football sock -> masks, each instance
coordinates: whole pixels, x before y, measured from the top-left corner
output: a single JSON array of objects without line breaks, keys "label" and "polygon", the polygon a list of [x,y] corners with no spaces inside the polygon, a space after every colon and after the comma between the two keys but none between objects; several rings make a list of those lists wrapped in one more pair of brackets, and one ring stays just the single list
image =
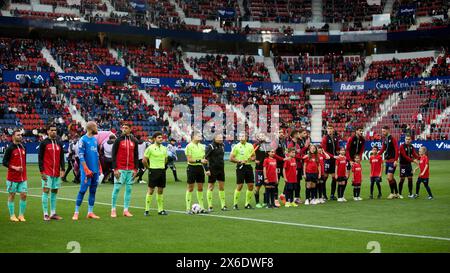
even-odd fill
[{"label": "football sock", "polygon": [[398,194],[398,190],[397,183],[395,179],[393,179],[393,185],[395,194]]},{"label": "football sock", "polygon": [[122,184],[116,183],[115,183],[113,187],[112,196],[112,209],[116,209],[116,206],[118,194],[122,186]]},{"label": "football sock", "polygon": [[197,199],[199,204],[202,210],[203,208],[204,210],[204,204],[203,200],[204,202],[203,192],[197,191]]},{"label": "football sock", "polygon": [[416,184],[416,193],[418,196],[420,189],[420,184],[419,180]]},{"label": "football sock", "polygon": [[150,210],[151,202],[152,204],[152,199],[153,195],[148,193],[146,194],[145,203],[145,211],[149,211]]},{"label": "football sock", "polygon": [[253,192],[249,190],[247,190],[246,193],[246,200],[245,205],[248,206],[246,205],[250,204],[253,194]]},{"label": "football sock", "polygon": [[428,195],[432,197],[433,196],[431,192],[431,190],[428,184],[428,182],[427,182],[425,183],[424,184],[425,189],[426,188]]},{"label": "football sock", "polygon": [[225,192],[224,190],[220,191],[219,189],[219,196],[221,204],[222,209],[226,204],[225,199],[226,201],[225,196]]},{"label": "football sock", "polygon": [[10,201],[6,202],[8,203],[8,208],[10,216],[13,216],[14,214],[15,206],[14,201]]},{"label": "football sock", "polygon": [[371,181],[370,188],[370,195],[373,195],[374,186],[375,182]]},{"label": "football sock", "polygon": [[128,210],[130,204],[132,191],[132,184],[127,184],[125,185],[124,202],[124,210]]},{"label": "football sock", "polygon": [[257,205],[258,204],[260,200],[260,196],[259,191],[255,191],[255,195],[254,193],[255,197],[255,201]]},{"label": "football sock", "polygon": [[207,192],[207,199],[208,207],[213,207],[213,191],[208,189]]},{"label": "football sock", "polygon": [[23,215],[22,216],[24,215],[26,210],[27,202],[26,200],[22,200],[22,198],[19,202],[19,215]]},{"label": "football sock", "polygon": [[51,215],[57,214],[56,213],[56,207],[57,197],[57,193],[53,192],[51,192],[50,195],[50,203]]},{"label": "football sock", "polygon": [[193,192],[186,191],[186,208],[187,210],[191,210],[191,206],[192,196]]},{"label": "football sock", "polygon": [[48,193],[44,192],[42,192],[42,205],[43,213],[44,215],[48,215]]},{"label": "football sock", "polygon": [[234,196],[234,200],[233,205],[237,205],[239,201],[241,193],[240,191],[236,190],[235,189]]},{"label": "football sock", "polygon": [[[332,177],[331,191],[331,195],[333,195],[334,197],[336,190],[337,186],[337,182],[336,178]],[[338,194],[339,196],[339,193]]]},{"label": "football sock", "polygon": [[408,186],[409,194],[412,195],[413,189],[413,181],[412,177],[408,177]]},{"label": "football sock", "polygon": [[398,187],[399,187],[399,194],[402,195],[403,186],[405,178],[403,176],[400,180]]},{"label": "football sock", "polygon": [[158,212],[160,212],[164,210],[164,198],[163,194],[157,194],[156,198],[157,202]]}]

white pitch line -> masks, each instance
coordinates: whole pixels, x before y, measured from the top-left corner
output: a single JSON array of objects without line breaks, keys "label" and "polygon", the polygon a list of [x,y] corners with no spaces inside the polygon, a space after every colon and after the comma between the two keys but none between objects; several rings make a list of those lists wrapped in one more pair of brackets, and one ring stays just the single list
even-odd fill
[{"label": "white pitch line", "polygon": [[[77,187],[79,188],[81,186],[77,185],[72,185],[74,186],[63,186],[58,189],[68,188]],[[34,188],[28,188],[28,190],[33,190],[42,189],[42,187],[38,187]]]},{"label": "white pitch line", "polygon": [[[276,221],[260,219],[243,217],[227,216],[223,215],[207,214],[199,214],[199,216],[209,217],[213,217],[229,219],[256,222],[263,223],[276,224],[301,227],[322,229],[353,232],[373,234],[413,238],[426,239],[446,241],[450,241],[450,238],[444,237],[440,237],[424,235],[407,234],[388,232],[357,229],[327,226],[316,225],[297,223]],[[59,197],[58,196],[58,200],[62,200],[75,202],[77,200],[69,198]],[[169,212],[182,214],[186,214],[186,211],[166,210]],[[110,203],[98,202],[96,200],[95,204],[108,206],[112,206]],[[28,195],[26,196],[41,198],[41,195]],[[145,209],[144,207],[130,206],[130,208]],[[0,193],[8,193],[5,191],[0,191]],[[116,205],[119,207],[123,207],[123,205]],[[86,203],[89,201],[84,201],[82,202]],[[156,210],[155,208],[150,210]]]}]

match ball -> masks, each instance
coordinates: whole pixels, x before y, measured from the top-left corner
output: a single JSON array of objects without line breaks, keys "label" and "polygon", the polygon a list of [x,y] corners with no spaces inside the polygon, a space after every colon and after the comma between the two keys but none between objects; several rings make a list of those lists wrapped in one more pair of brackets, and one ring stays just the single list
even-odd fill
[{"label": "match ball", "polygon": [[196,214],[200,213],[201,209],[201,206],[198,204],[196,203],[192,205],[192,211],[195,215]]}]

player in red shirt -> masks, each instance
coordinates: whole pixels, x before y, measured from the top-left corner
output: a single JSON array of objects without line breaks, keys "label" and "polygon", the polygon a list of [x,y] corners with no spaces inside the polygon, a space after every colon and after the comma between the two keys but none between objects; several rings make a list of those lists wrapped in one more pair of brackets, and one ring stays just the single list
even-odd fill
[{"label": "player in red shirt", "polygon": [[345,147],[341,147],[339,152],[339,156],[335,157],[336,161],[336,165],[335,176],[337,177],[338,189],[338,202],[344,202],[348,201],[344,198],[345,189],[347,184],[348,176],[348,172],[347,165],[349,164],[347,161],[346,155],[346,151]]},{"label": "player in red shirt", "polygon": [[297,185],[296,180],[297,182],[297,165],[295,155],[295,149],[296,148],[292,147],[287,150],[287,152],[288,160],[284,160],[283,171],[283,176],[285,180],[285,184],[286,200],[285,207],[298,207],[298,206],[294,201],[294,192]]},{"label": "player in red shirt", "polygon": [[374,185],[376,183],[378,191],[378,195],[377,197],[379,200],[382,196],[381,191],[381,179],[383,167],[383,160],[382,156],[378,154],[378,148],[379,147],[375,146],[372,149],[372,154],[369,159],[370,164],[371,168],[370,179],[371,183],[370,188],[370,199],[373,199],[373,195]]},{"label": "player in red shirt", "polygon": [[325,174],[325,161],[330,161],[328,160],[332,157],[327,153],[326,153],[322,147],[323,146],[317,146],[318,150],[319,161],[321,170],[321,175],[319,178],[317,187],[318,195],[318,203],[325,203],[325,199],[324,197],[326,192],[325,189],[325,183],[326,179]]},{"label": "player in red shirt", "polygon": [[316,184],[321,176],[321,169],[319,159],[318,151],[316,145],[310,145],[308,152],[308,154],[303,157],[303,165],[305,177],[306,187],[306,192],[305,205],[316,205],[317,203],[316,199],[317,195],[317,191]]},{"label": "player in red shirt", "polygon": [[360,201],[363,199],[360,197],[362,178],[362,172],[361,159],[359,155],[355,155],[354,160],[354,162],[351,168],[351,172],[353,173],[353,179],[352,184],[354,188],[353,189],[354,197],[352,198],[356,201]]},{"label": "player in red shirt", "polygon": [[423,183],[427,191],[428,195],[428,199],[431,200],[433,199],[433,194],[432,196],[431,190],[428,184],[429,184],[429,159],[427,155],[427,148],[423,146],[419,149],[419,157],[420,155],[419,165],[414,171],[414,172],[419,168],[420,168],[420,172],[416,185],[416,193],[413,198],[419,198],[420,183]]},{"label": "player in red shirt", "polygon": [[275,189],[277,186],[278,182],[277,165],[277,161],[275,158],[275,149],[271,149],[268,153],[268,157],[264,160],[263,167],[264,183],[265,189],[265,193],[267,196],[268,203],[267,207],[270,208],[277,208],[275,205]]}]

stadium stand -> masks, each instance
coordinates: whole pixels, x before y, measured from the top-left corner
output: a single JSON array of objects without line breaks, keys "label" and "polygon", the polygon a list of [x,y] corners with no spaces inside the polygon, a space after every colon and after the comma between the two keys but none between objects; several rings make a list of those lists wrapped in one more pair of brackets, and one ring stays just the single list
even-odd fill
[{"label": "stadium stand", "polygon": [[432,123],[430,127],[431,127],[430,134],[427,135],[427,140],[448,140],[450,136],[450,117],[446,117],[448,118],[443,119],[440,124],[438,124]]},{"label": "stadium stand", "polygon": [[305,23],[311,19],[312,15],[312,7],[311,0],[249,0],[247,2],[251,17],[253,21],[269,22],[286,23]]},{"label": "stadium stand", "polygon": [[393,91],[386,91],[368,90],[370,91],[364,92],[351,91],[353,92],[326,93],[326,107],[322,112],[322,130],[324,135],[327,124],[333,124],[339,137],[346,140],[351,134],[356,127],[360,126],[364,127],[366,123],[380,111],[379,106]]},{"label": "stadium stand", "polygon": [[178,5],[182,8],[187,18],[188,17],[197,18],[202,19],[204,24],[208,20],[217,20],[219,16],[218,15],[218,9],[223,8],[229,8],[234,9],[237,16],[240,16],[240,11],[237,0],[220,0],[216,1],[202,0],[195,1],[183,0],[177,0]]},{"label": "stadium stand", "polygon": [[156,131],[160,130],[163,123],[161,118],[157,117],[157,113],[152,106],[147,106],[143,98],[138,92],[136,86],[105,84],[102,86],[84,85],[76,85],[74,84],[65,90],[66,96],[77,108],[85,120],[95,120],[101,130],[110,130],[116,133],[120,128],[121,121],[131,121],[135,129],[134,134],[137,136],[146,137]]},{"label": "stadium stand", "polygon": [[110,54],[107,48],[94,41],[72,40],[56,39],[58,40],[48,40],[44,43],[61,68],[66,72],[90,73],[93,74],[97,73],[96,65],[120,65],[118,61]]},{"label": "stadium stand", "polygon": [[30,88],[21,86],[19,83],[4,83],[0,85],[0,100],[2,105],[0,108],[0,129],[9,129],[24,126],[26,141],[30,142],[39,140],[45,132],[45,124],[52,122],[56,124],[61,136],[67,133],[69,124],[73,123],[69,110],[62,101],[62,93],[58,92],[56,87],[52,86],[46,86],[42,84]]},{"label": "stadium stand", "polygon": [[372,21],[372,14],[379,14],[383,13],[383,9],[386,2],[386,0],[382,0],[380,5],[369,5],[367,0],[346,0],[342,1],[328,0],[323,0],[323,16],[326,22],[331,23],[336,23],[353,22],[359,24],[364,21]]},{"label": "stadium stand", "polygon": [[389,126],[391,129],[391,134],[398,139],[400,139],[406,134],[410,134],[414,139],[424,131],[426,126],[449,105],[450,101],[449,90],[448,86],[438,86],[428,87],[421,85],[410,89],[409,91],[403,92],[402,98],[398,104],[393,107],[371,131],[380,132],[383,126]]},{"label": "stadium stand", "polygon": [[181,51],[177,50],[156,49],[153,47],[143,44],[140,46],[126,46],[122,44],[118,44],[114,46],[121,55],[125,61],[126,65],[131,67],[133,69],[141,76],[165,77],[180,78],[192,78],[192,77],[185,68],[182,62],[181,55]]},{"label": "stadium stand", "polygon": [[450,53],[447,49],[444,54],[443,56],[439,56],[436,61],[436,62],[433,66],[431,72],[431,76],[445,76],[450,75]]},{"label": "stadium stand", "polygon": [[274,62],[278,72],[282,81],[296,81],[300,74],[312,74],[333,73],[335,81],[353,81],[364,72],[364,59],[359,56],[345,56],[341,54],[329,53],[328,55],[322,56],[309,56],[305,54],[297,56],[279,56],[275,58]]},{"label": "stadium stand", "polygon": [[409,78],[415,78],[420,77],[430,63],[434,59],[431,57],[422,57],[424,58],[402,59],[398,59],[394,58],[388,61],[373,61],[369,67],[369,70],[366,76],[365,80],[383,79],[384,80],[395,80]]},{"label": "stadium stand", "polygon": [[204,79],[213,82],[217,80],[242,81],[266,81],[270,82],[270,78],[269,73],[263,62],[257,62],[253,56],[237,56],[233,57],[225,55],[208,55],[210,54],[198,57],[191,57],[186,60],[193,69]]},{"label": "stadium stand", "polygon": [[43,56],[41,50],[43,46],[41,42],[37,40],[26,39],[22,39],[0,38],[0,63],[4,65],[7,68],[4,70],[37,71],[51,71],[51,67]]}]

